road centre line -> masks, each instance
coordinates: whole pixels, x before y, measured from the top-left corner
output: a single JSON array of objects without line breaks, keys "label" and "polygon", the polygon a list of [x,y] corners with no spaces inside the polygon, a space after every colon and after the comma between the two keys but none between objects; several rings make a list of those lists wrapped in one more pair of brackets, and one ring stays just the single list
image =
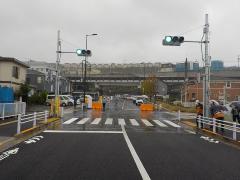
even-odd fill
[{"label": "road centre line", "polygon": [[124,138],[126,142],[132,156],[140,173],[142,177],[143,180],[151,180],[151,179],[148,174],[140,159],[135,150],[126,132],[125,128],[123,124],[121,124],[121,126]]},{"label": "road centre line", "polygon": [[126,125],[125,120],[120,118],[119,120],[118,118],[118,124],[121,125]]},{"label": "road centre line", "polygon": [[64,124],[70,124],[78,119],[79,118],[72,118],[68,120],[63,123]]},{"label": "road centre line", "polygon": [[123,110],[125,103],[125,99],[122,106],[122,110]]},{"label": "road centre line", "polygon": [[42,132],[49,133],[94,133],[92,134],[96,133],[97,135],[97,133],[101,133],[105,134],[103,133],[110,134],[121,134],[124,132],[120,131],[78,131],[64,130],[46,130]]}]

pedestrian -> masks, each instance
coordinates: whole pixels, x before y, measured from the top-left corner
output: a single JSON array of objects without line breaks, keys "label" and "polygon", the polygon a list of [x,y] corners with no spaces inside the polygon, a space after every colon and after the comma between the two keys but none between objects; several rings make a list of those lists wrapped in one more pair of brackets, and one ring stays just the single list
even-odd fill
[{"label": "pedestrian", "polygon": [[232,119],[235,123],[237,120],[239,124],[240,123],[239,114],[239,110],[237,106],[233,105],[232,104],[232,108],[231,112],[232,116]]},{"label": "pedestrian", "polygon": [[[210,111],[210,115],[211,117],[216,119],[216,132],[218,132],[218,129],[220,123],[221,125],[221,130],[223,134],[224,130],[224,116],[223,107],[215,102],[213,101],[211,102]],[[212,129],[212,126],[209,127]]]},{"label": "pedestrian", "polygon": [[[196,100],[195,105],[196,103],[196,113],[197,115],[196,120],[196,124],[198,128],[198,120],[199,116],[201,118],[203,115],[203,105],[198,101],[200,100]],[[203,123],[201,123],[201,128],[203,128]]]},{"label": "pedestrian", "polygon": [[104,97],[102,101],[103,109],[104,110],[105,110],[106,102],[106,98]]}]

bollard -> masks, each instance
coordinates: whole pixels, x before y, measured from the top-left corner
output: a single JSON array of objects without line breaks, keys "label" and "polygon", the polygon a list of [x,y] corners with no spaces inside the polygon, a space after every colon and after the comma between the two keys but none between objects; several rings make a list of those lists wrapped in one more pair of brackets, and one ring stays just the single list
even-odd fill
[{"label": "bollard", "polygon": [[61,112],[60,117],[62,118],[64,114],[64,109],[65,108],[61,107]]},{"label": "bollard", "polygon": [[237,138],[236,131],[237,131],[236,127],[237,127],[236,123],[237,122],[233,123],[233,140],[237,140]]},{"label": "bollard", "polygon": [[37,126],[36,125],[36,112],[34,112],[34,114],[33,119],[34,117],[33,122],[33,127]]},{"label": "bollard", "polygon": [[21,114],[18,114],[18,118],[17,127],[17,133],[18,135],[21,131]]},{"label": "bollard", "polygon": [[202,121],[201,117],[202,116],[197,116],[198,128],[201,128],[201,119]]},{"label": "bollard", "polygon": [[178,119],[179,123],[181,119],[180,113],[180,110],[178,110]]},{"label": "bollard", "polygon": [[3,119],[4,121],[5,113],[5,104],[3,104]]},{"label": "bollard", "polygon": [[45,110],[45,123],[47,123],[48,113],[49,112]]},{"label": "bollard", "polygon": [[216,133],[216,120],[217,119],[213,118],[213,132]]}]

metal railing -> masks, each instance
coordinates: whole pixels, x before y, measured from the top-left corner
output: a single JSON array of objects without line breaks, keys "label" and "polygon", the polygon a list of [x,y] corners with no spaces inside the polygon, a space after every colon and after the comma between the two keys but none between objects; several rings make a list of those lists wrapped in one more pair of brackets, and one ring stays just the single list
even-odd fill
[{"label": "metal railing", "polygon": [[16,116],[19,114],[25,114],[26,110],[26,103],[24,102],[17,102],[15,103],[0,103],[0,119],[4,119],[3,120],[7,117],[11,117]]},{"label": "metal railing", "polygon": [[20,114],[18,114],[17,129],[17,133],[18,135],[21,131],[21,125],[26,123],[31,122],[33,123],[32,127],[36,127],[37,123],[37,121],[40,121],[41,120],[47,123],[48,118],[49,116],[49,112],[47,111],[43,111],[45,112],[35,112],[31,114],[24,115]]},{"label": "metal railing", "polygon": [[235,122],[226,121],[213,118],[204,117],[200,116],[198,116],[197,119],[198,124],[198,128],[204,128],[205,126],[209,126],[211,131],[212,130],[215,134],[218,129],[225,130],[227,130],[231,132],[232,132],[232,138],[233,140],[237,140],[237,133],[240,133],[240,124],[239,124]]}]

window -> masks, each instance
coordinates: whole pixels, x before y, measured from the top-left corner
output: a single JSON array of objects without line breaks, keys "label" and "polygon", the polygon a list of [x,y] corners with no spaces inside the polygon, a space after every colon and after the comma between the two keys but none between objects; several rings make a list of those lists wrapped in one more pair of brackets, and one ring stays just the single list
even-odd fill
[{"label": "window", "polygon": [[226,88],[231,88],[231,83],[232,82],[228,81],[226,83]]},{"label": "window", "polygon": [[42,78],[43,77],[39,76],[37,78],[37,83],[40,84],[42,83]]},{"label": "window", "polygon": [[16,78],[17,80],[19,77],[19,67],[15,66],[13,66],[12,69],[12,77]]},{"label": "window", "polygon": [[192,93],[192,98],[195,99],[196,97],[196,93]]}]

